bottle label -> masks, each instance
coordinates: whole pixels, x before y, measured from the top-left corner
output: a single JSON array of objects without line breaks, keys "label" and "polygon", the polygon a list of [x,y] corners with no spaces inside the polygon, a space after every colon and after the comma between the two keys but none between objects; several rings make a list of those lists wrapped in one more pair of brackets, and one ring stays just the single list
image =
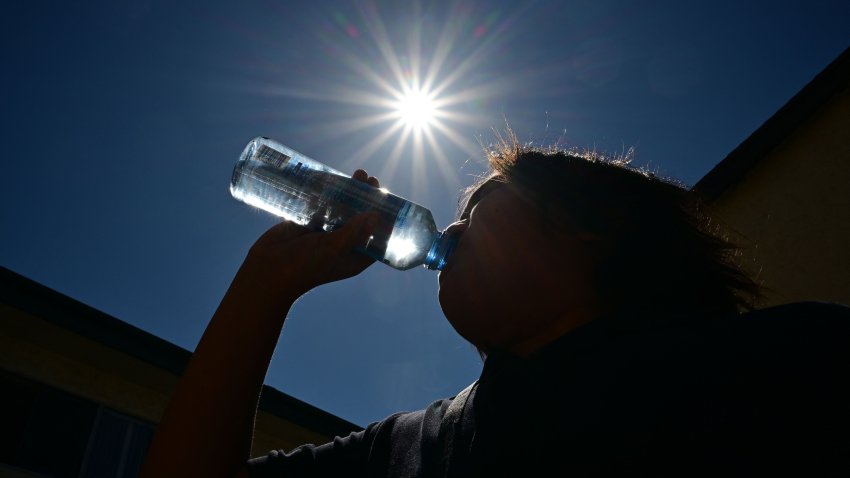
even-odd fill
[{"label": "bottle label", "polygon": [[[402,198],[389,194],[362,182],[321,169],[315,165],[302,162],[268,146],[261,144],[254,157],[265,166],[253,174],[262,175],[264,182],[285,193],[275,200],[281,209],[288,210],[295,221],[314,229],[331,231],[340,227],[358,213],[372,211],[379,213],[380,221],[372,248],[385,248],[388,239],[394,227],[403,226],[411,203]],[[403,224],[396,224],[400,218]]]},{"label": "bottle label", "polygon": [[270,165],[276,168],[280,168],[292,158],[284,154],[265,145],[261,145],[256,155],[257,160]]}]

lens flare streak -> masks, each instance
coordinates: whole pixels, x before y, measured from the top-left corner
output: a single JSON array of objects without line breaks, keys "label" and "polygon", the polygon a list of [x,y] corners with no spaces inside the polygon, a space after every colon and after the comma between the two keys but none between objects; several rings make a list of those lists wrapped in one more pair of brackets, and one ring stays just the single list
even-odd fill
[{"label": "lens flare streak", "polygon": [[[342,116],[313,128],[314,135],[329,139],[370,132],[365,142],[355,145],[338,169],[352,170],[362,166],[364,160],[389,145],[389,154],[376,175],[388,182],[395,182],[394,174],[402,160],[410,161],[413,170],[412,185],[416,190],[422,186],[420,173],[435,165],[449,188],[460,187],[459,167],[469,158],[450,160],[446,147],[455,147],[471,158],[480,155],[481,147],[474,136],[466,137],[462,132],[466,127],[493,128],[492,116],[481,112],[481,104],[508,94],[516,85],[516,77],[492,77],[479,74],[482,67],[502,55],[501,46],[510,42],[510,26],[521,12],[507,18],[483,5],[453,3],[443,25],[426,25],[420,20],[428,14],[414,1],[406,13],[413,21],[407,23],[399,20],[397,10],[392,23],[385,22],[375,2],[367,0],[355,5],[353,14],[331,12],[335,24],[322,30],[319,37],[334,65],[348,70],[350,74],[299,87],[292,85],[270,85],[258,88],[270,95],[339,104],[345,106],[336,113]],[[400,24],[408,25],[406,29],[396,28]]]}]

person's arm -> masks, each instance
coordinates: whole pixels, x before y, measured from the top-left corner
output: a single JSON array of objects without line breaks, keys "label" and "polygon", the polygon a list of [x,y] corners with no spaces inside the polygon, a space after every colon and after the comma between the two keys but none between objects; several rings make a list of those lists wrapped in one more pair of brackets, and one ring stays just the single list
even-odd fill
[{"label": "person's arm", "polygon": [[[372,216],[360,215],[338,230],[330,233],[314,232],[286,221],[270,229],[254,244],[203,335],[171,399],[154,436],[140,476],[144,478],[187,477],[195,476],[212,477],[246,476],[244,467],[250,455],[256,408],[266,372],[289,308],[298,297],[318,285],[355,276],[374,261],[352,249],[366,245],[373,223]],[[377,185],[377,181],[370,177],[370,184]],[[358,171],[354,177],[366,175]]]}]

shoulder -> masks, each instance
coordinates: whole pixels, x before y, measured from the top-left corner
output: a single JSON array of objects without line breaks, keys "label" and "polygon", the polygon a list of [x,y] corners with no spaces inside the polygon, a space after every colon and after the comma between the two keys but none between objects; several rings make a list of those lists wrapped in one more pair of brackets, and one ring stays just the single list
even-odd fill
[{"label": "shoulder", "polygon": [[[818,302],[798,302],[750,312],[725,320],[723,330],[743,363],[750,363],[767,372],[772,370],[777,376],[782,375],[784,382],[795,375],[823,380],[830,374],[837,374],[841,369],[850,373],[850,350],[847,346],[850,341],[850,308],[844,305]],[[835,380],[843,380],[846,374],[834,375]]]},{"label": "shoulder", "polygon": [[748,312],[740,315],[742,319],[755,321],[766,320],[789,321],[808,321],[811,325],[826,324],[839,327],[847,327],[850,320],[850,307],[842,304],[827,302],[808,301],[806,302],[796,302]]},{"label": "shoulder", "polygon": [[[658,457],[673,457],[671,465],[687,467],[689,463],[747,463],[756,469],[807,466],[819,460],[825,467],[846,454],[846,431],[850,426],[850,332],[850,308],[840,304],[800,302],[724,317],[687,317],[622,336],[604,351],[619,357],[616,373],[619,396],[630,397],[611,409],[626,408],[625,416],[616,416],[620,422],[634,421],[657,431]],[[620,345],[626,352],[613,350]]]},{"label": "shoulder", "polygon": [[850,409],[844,405],[850,402],[850,323],[850,308],[839,304],[812,302],[800,302],[739,314],[717,317],[684,316],[614,336],[597,351],[589,365],[596,376],[611,377],[611,388],[635,394],[644,393],[648,402],[661,395],[680,397],[658,412],[687,414],[691,410],[722,414],[736,410],[737,418],[729,424],[773,420],[772,427],[796,421],[801,428],[808,420],[838,420],[850,426]]},{"label": "shoulder", "polygon": [[442,399],[434,402],[423,410],[394,414],[373,427],[370,440],[369,463],[370,470],[377,471],[376,475],[385,475],[385,471],[391,470],[400,476],[422,476],[429,465],[437,457],[440,427],[442,421],[453,399]]},{"label": "shoulder", "polygon": [[[330,442],[320,445],[306,444],[287,452],[280,450],[274,450],[265,455],[248,461],[248,470],[251,477],[276,476],[348,476],[352,477],[382,475],[387,470],[392,469],[404,460],[411,461],[408,451],[413,447],[417,447],[423,436],[427,434],[428,427],[424,426],[434,413],[430,407],[424,410],[396,413],[382,420],[370,424],[364,429],[343,437],[336,437]],[[442,409],[440,402],[435,402],[437,411]],[[414,460],[409,465],[418,466],[418,461]]]},{"label": "shoulder", "polygon": [[424,409],[410,412],[397,413],[370,427],[372,432],[372,439],[379,447],[389,449],[401,447],[417,446],[424,441],[436,439],[442,419],[454,398],[436,400]]},{"label": "shoulder", "polygon": [[436,441],[442,421],[450,407],[457,397],[451,397],[434,401],[424,409],[408,412],[400,412],[392,415],[381,421],[371,424],[364,430],[362,440],[368,442],[373,453],[385,452],[391,454],[406,454],[411,447],[429,446]]},{"label": "shoulder", "polygon": [[661,360],[670,359],[677,355],[688,359],[683,364],[703,364],[703,368],[724,376],[749,375],[749,379],[765,384],[771,381],[781,384],[789,384],[796,380],[802,381],[839,382],[850,374],[850,307],[839,304],[820,302],[797,302],[729,316],[678,320],[670,327],[647,331],[642,337],[649,342],[656,342],[662,352]]},{"label": "shoulder", "polygon": [[[839,304],[820,302],[798,302],[749,312],[725,320],[724,327],[731,340],[739,343],[743,350],[757,351],[772,357],[778,363],[787,363],[790,357],[802,364],[818,360],[822,361],[850,353],[850,348],[845,347],[850,339],[850,307]],[[842,365],[850,365],[845,361]]]},{"label": "shoulder", "polygon": [[729,319],[717,337],[719,346],[728,348],[728,362],[719,371],[726,375],[728,388],[716,397],[722,398],[714,405],[723,408],[723,418],[728,420],[728,431],[733,431],[741,450],[748,448],[756,460],[762,459],[766,463],[801,463],[820,460],[824,466],[846,453],[841,451],[848,444],[845,431],[850,425],[850,368],[850,308],[839,304],[812,302],[800,302],[749,312]]},{"label": "shoulder", "polygon": [[755,351],[766,352],[772,351],[787,355],[798,354],[816,347],[818,354],[839,348],[850,353],[850,348],[844,349],[850,334],[850,307],[840,304],[821,302],[796,302],[743,313],[717,317],[686,314],[667,320],[658,320],[650,327],[638,326],[636,333],[623,335],[624,340],[652,341],[656,339],[678,349],[683,349],[674,344],[688,344],[687,350],[710,355],[727,355],[736,351],[748,354]]}]

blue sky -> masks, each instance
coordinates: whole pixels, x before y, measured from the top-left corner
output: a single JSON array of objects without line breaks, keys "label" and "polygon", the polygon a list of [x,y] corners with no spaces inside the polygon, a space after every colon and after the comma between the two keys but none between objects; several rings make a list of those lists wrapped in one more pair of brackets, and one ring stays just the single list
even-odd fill
[{"label": "blue sky", "polygon": [[[755,2],[470,1],[448,2],[176,2],[143,1],[39,2],[5,2],[0,27],[3,73],[0,78],[4,184],[0,192],[0,264],[190,350],[194,347],[251,243],[276,220],[229,197],[230,170],[245,144],[254,136],[267,135],[338,169],[366,168],[393,192],[430,208],[441,228],[453,220],[459,189],[483,171],[481,148],[507,120],[523,142],[589,148],[617,155],[634,147],[634,162],[692,185],[850,44],[850,3],[845,1]],[[399,410],[417,409],[457,391],[476,378],[481,365],[474,349],[453,334],[436,301],[436,275],[422,268],[402,273],[378,263],[356,279],[319,288],[301,299],[291,311],[266,383],[361,426]],[[391,92],[429,77],[443,104],[440,125],[419,140],[394,128],[385,104]]]}]

